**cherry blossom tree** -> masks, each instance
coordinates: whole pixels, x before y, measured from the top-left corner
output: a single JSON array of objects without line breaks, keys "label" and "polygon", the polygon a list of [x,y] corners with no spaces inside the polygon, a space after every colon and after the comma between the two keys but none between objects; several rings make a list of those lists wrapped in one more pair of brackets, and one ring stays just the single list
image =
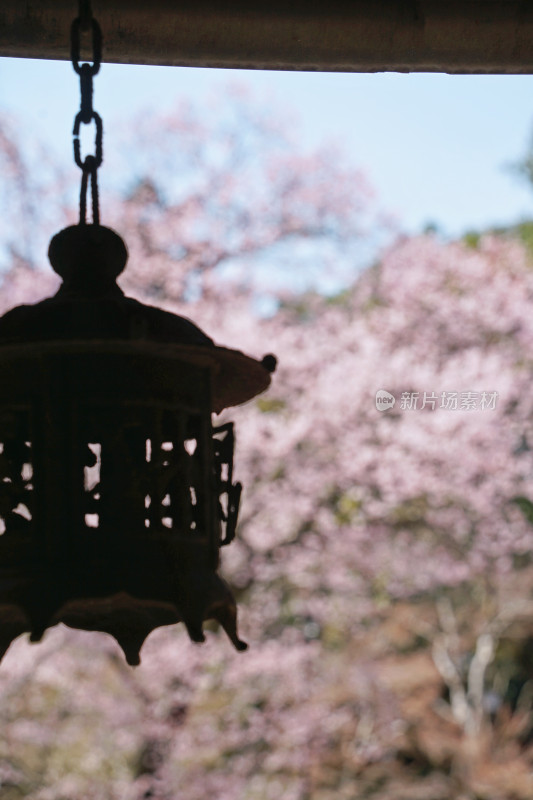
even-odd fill
[{"label": "cherry blossom tree", "polygon": [[[201,648],[190,643],[178,625],[153,632],[142,650],[142,665],[132,672],[110,638],[57,628],[37,648],[17,639],[1,664],[3,742],[0,747],[0,785],[8,798],[190,798],[349,798],[367,792],[384,799],[415,796],[408,786],[420,778],[405,765],[421,757],[423,724],[405,700],[407,680],[390,661],[391,641],[428,692],[425,708],[433,721],[447,714],[447,745],[456,773],[439,768],[427,780],[424,797],[467,796],[483,780],[471,770],[459,772],[458,754],[468,738],[479,743],[489,716],[483,703],[499,646],[530,590],[531,525],[526,514],[533,492],[531,372],[533,273],[527,252],[517,241],[483,236],[475,248],[427,236],[399,239],[362,273],[356,264],[383,235],[383,219],[371,210],[371,194],[362,178],[329,150],[298,156],[277,122],[244,111],[239,104],[239,126],[223,116],[217,138],[189,108],[156,123],[156,131],[145,120],[135,126],[148,162],[139,161],[135,185],[109,208],[108,220],[128,241],[131,265],[121,285],[139,297],[191,317],[219,342],[260,355],[268,348],[280,357],[271,392],[229,415],[237,422],[236,470],[245,487],[238,539],[224,555],[223,570],[239,596],[243,634],[252,647],[244,656],[230,651],[214,628]],[[3,308],[47,293],[55,280],[32,263],[14,259],[3,277]],[[521,787],[499,783],[499,793],[479,797],[531,797],[530,753],[516,744],[513,757]],[[331,297],[312,290],[304,275],[319,268],[341,263],[335,279],[344,288]],[[293,254],[295,279],[281,281],[273,267]],[[375,401],[380,389],[395,397],[395,406],[381,412]],[[400,613],[409,615],[409,625],[390,627]],[[3,154],[15,164],[21,154],[4,146]],[[416,746],[409,744],[412,719],[416,719]],[[496,773],[489,745],[482,751]]]}]

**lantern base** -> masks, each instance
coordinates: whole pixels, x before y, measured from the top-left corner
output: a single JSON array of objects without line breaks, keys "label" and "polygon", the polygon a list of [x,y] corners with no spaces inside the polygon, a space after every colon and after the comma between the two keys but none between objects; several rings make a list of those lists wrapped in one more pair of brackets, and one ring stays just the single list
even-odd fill
[{"label": "lantern base", "polygon": [[203,622],[212,619],[220,624],[237,650],[244,651],[249,646],[238,637],[236,603],[229,587],[216,573],[209,573],[207,578],[196,582],[196,591],[190,596],[183,611],[171,602],[134,597],[123,590],[107,597],[77,598],[66,602],[45,621],[42,617],[42,605],[37,613],[23,602],[0,602],[0,661],[14,639],[26,632],[30,632],[30,641],[39,642],[46,629],[61,622],[74,629],[103,632],[113,636],[123,651],[128,665],[135,666],[140,664],[140,651],[145,640],[154,629],[184,621],[190,638],[194,642],[204,642]]}]

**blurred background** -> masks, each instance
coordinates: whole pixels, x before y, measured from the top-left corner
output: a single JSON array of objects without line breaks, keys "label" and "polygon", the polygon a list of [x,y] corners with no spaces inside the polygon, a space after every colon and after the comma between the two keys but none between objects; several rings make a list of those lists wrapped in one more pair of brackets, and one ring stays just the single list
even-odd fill
[{"label": "blurred background", "polygon": [[[191,317],[221,344],[279,356],[279,367],[269,393],[223,417],[237,423],[236,470],[245,490],[237,540],[224,556],[222,572],[238,595],[241,632],[251,649],[240,655],[212,625],[205,646],[192,645],[180,625],[157,630],[143,646],[141,667],[129,668],[112,638],[56,627],[37,645],[16,639],[0,664],[0,797],[4,800],[219,798],[223,800],[331,800],[371,797],[377,800],[528,800],[533,794],[533,426],[533,205],[531,136],[533,76],[360,75],[251,72],[105,65],[95,80],[94,105],[104,119],[104,164],[100,172],[102,222],[121,232],[131,256],[120,285],[134,297]],[[71,160],[71,125],[79,104],[79,82],[67,63],[1,59],[0,64],[0,226],[1,310],[43,298],[58,284],[45,259],[51,234],[76,220],[80,173]],[[375,402],[381,389],[397,401],[385,412]]]}]

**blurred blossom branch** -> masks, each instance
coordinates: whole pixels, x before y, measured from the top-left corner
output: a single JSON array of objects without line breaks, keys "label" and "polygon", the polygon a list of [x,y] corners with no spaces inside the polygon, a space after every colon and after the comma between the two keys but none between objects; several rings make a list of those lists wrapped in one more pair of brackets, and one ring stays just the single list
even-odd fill
[{"label": "blurred blossom branch", "polygon": [[[0,743],[0,779],[18,781],[15,797],[33,792],[33,800],[137,800],[142,796],[232,799],[281,796],[286,800],[371,796],[378,800],[423,797],[532,797],[531,690],[527,635],[514,642],[509,631],[533,621],[530,506],[533,499],[533,314],[533,270],[527,249],[512,237],[482,236],[473,243],[443,242],[431,235],[392,240],[363,174],[328,146],[303,155],[274,112],[262,113],[236,90],[212,118],[187,105],[128,125],[123,148],[129,187],[112,202],[102,197],[103,220],[123,233],[131,253],[123,287],[140,298],[191,316],[220,342],[261,355],[268,349],[280,354],[280,366],[270,393],[238,411],[237,473],[246,483],[239,533],[231,553],[224,554],[223,571],[242,596],[242,625],[252,648],[243,660],[226,650],[213,629],[201,650],[189,644],[176,625],[153,633],[142,650],[143,665],[126,680],[111,641],[59,628],[49,632],[39,650],[18,639],[0,668],[4,741]],[[12,133],[0,145],[9,185],[5,205],[12,215],[3,227],[2,307],[39,299],[52,289],[50,272],[39,269],[35,253],[15,256],[16,220],[31,188],[39,214],[56,190],[63,199],[63,177],[42,187],[34,170],[25,171]],[[491,410],[401,409],[401,393],[441,395],[452,392],[497,392],[498,402]],[[453,772],[467,746],[479,753],[472,769]],[[398,402],[382,412],[375,405],[378,390],[389,392]],[[388,238],[389,246],[378,256],[377,246]]]}]

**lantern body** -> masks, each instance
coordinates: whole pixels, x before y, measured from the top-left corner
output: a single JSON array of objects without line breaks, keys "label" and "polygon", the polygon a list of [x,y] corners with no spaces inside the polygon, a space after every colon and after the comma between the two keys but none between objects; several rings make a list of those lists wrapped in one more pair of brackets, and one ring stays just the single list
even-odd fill
[{"label": "lantern body", "polygon": [[93,266],[110,236],[97,226],[74,228],[73,241],[84,244],[84,262],[55,298],[11,311],[0,320],[0,587],[0,655],[19,632],[28,629],[37,641],[47,627],[61,621],[74,627],[110,632],[121,643],[129,663],[138,663],[141,644],[154,627],[183,620],[193,641],[203,641],[202,622],[211,616],[219,620],[238,649],[247,647],[237,636],[235,603],[227,586],[217,574],[220,547],[234,537],[241,486],[232,479],[233,425],[212,428],[211,413],[255,395],[269,384],[268,369],[239,352],[218,348],[191,322],[124,297],[113,281],[87,279],[88,265]]}]

